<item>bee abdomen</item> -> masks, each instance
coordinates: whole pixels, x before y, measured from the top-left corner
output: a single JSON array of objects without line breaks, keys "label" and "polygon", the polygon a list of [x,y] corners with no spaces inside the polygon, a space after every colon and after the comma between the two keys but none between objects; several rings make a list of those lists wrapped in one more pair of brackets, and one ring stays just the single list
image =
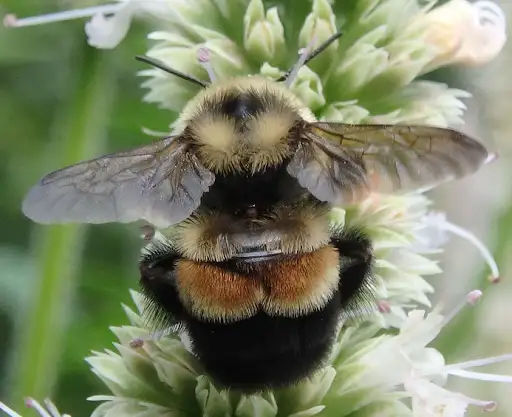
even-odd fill
[{"label": "bee abdomen", "polygon": [[333,246],[325,246],[313,252],[287,256],[277,260],[252,264],[249,270],[228,269],[224,264],[213,264],[180,259],[175,265],[175,277],[181,300],[191,315],[206,321],[225,323],[249,319],[260,313],[275,316],[292,318],[304,316],[324,308],[337,289],[339,281],[339,253]]},{"label": "bee abdomen", "polygon": [[218,383],[226,387],[247,392],[254,392],[289,385],[311,375],[323,365],[331,350],[336,334],[339,319],[340,301],[336,293],[324,308],[304,316],[292,318],[268,315],[261,312],[246,320],[225,324],[202,321],[189,317],[186,327],[191,337],[194,352],[199,358],[207,373]]}]

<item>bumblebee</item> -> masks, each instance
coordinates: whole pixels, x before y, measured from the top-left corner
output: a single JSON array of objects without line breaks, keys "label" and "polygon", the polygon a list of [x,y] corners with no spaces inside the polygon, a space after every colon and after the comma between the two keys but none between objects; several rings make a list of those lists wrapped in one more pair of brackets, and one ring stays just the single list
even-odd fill
[{"label": "bumblebee", "polygon": [[140,283],[147,301],[150,320],[169,326],[180,326],[190,337],[192,349],[208,375],[224,387],[250,392],[285,386],[313,374],[328,357],[341,321],[353,312],[372,309],[372,243],[363,231],[331,226],[330,211],[333,206],[345,206],[364,200],[371,193],[390,193],[423,190],[475,172],[490,157],[482,144],[455,130],[429,126],[385,125],[358,125],[317,121],[311,111],[288,89],[289,79],[298,68],[326,47],[326,43],[277,81],[257,76],[237,77],[208,84],[167,68],[162,68],[205,87],[184,108],[171,137],[128,151],[101,157],[48,174],[29,192],[23,204],[23,212],[38,223],[86,222],[91,223],[147,221],[161,230],[165,238],[156,238],[147,245],[140,260]]}]

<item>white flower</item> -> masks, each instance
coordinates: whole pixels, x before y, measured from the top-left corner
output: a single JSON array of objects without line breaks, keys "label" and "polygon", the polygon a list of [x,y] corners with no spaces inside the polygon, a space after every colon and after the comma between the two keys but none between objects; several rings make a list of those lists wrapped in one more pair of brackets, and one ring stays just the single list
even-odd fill
[{"label": "white flower", "polygon": [[[382,310],[379,316],[380,324],[385,327],[399,327],[406,317],[406,309],[419,305],[431,306],[427,295],[433,292],[433,287],[423,278],[429,275],[438,274],[441,270],[435,261],[424,256],[421,249],[414,246],[417,231],[423,227],[422,220],[428,209],[429,201],[421,195],[394,196],[374,195],[369,199],[354,207],[347,209],[343,221],[348,225],[362,228],[369,235],[373,243],[374,255],[376,259],[374,267],[376,295],[379,302],[378,308]],[[335,210],[337,222],[341,216],[338,209]]]},{"label": "white flower", "polygon": [[427,29],[426,41],[437,48],[438,54],[430,65],[432,67],[450,64],[463,64],[473,66],[485,64],[496,57],[501,51],[506,41],[506,18],[504,13],[494,2],[483,0],[472,3],[466,0],[452,0],[447,3],[432,10],[419,18],[416,23],[424,24]]},{"label": "white flower", "polygon": [[124,39],[128,32],[133,18],[139,14],[160,21],[160,25],[165,22],[179,25],[183,20],[182,11],[191,12],[190,6],[185,3],[179,4],[175,1],[160,0],[156,1],[146,0],[121,0],[117,3],[114,3],[60,12],[39,16],[19,19],[13,14],[6,15],[4,19],[4,25],[8,27],[22,27],[81,18],[92,18],[85,25],[85,31],[90,45],[102,49],[113,49]]},{"label": "white flower", "polygon": [[445,325],[467,304],[474,305],[482,295],[481,291],[475,290],[468,294],[464,303],[458,306],[444,318],[437,308],[426,316],[424,311],[414,310],[409,313],[407,319],[402,325],[398,335],[381,337],[371,351],[359,359],[365,370],[360,380],[369,385],[379,386],[383,389],[405,389],[405,394],[412,398],[413,412],[414,417],[453,417],[465,415],[466,408],[471,404],[489,410],[495,407],[494,401],[482,401],[442,388],[448,377],[453,376],[489,381],[512,383],[512,376],[479,373],[468,370],[476,367],[508,360],[512,360],[512,354],[447,365],[441,353],[428,346],[437,336]]},{"label": "white flower", "polygon": [[413,394],[412,401],[412,409],[415,417],[461,417],[465,416],[468,406],[473,405],[481,407],[484,411],[492,411],[497,404],[493,401],[479,401],[459,393],[455,393],[447,390],[424,379],[410,379],[405,385],[406,390]]},{"label": "white flower", "polygon": [[137,6],[138,2],[125,2],[118,5],[117,9],[112,16],[107,17],[105,13],[98,12],[92,16],[91,20],[85,24],[85,31],[90,45],[99,48],[108,49],[115,48],[125,37],[130,27],[133,16],[139,7]]}]

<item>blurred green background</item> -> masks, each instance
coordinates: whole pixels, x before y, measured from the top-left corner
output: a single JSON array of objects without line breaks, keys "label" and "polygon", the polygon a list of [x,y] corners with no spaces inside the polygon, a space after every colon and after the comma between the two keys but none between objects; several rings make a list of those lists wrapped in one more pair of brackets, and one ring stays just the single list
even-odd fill
[{"label": "blurred green background", "polygon": [[[135,61],[133,56],[146,52],[148,28],[139,22],[133,25],[127,38],[118,48],[104,52],[87,46],[83,20],[43,26],[8,30],[0,26],[0,262],[0,398],[25,414],[21,400],[26,394],[39,398],[50,393],[60,409],[76,417],[89,416],[95,404],[85,401],[86,396],[108,392],[89,370],[84,360],[91,350],[102,350],[111,346],[113,339],[108,326],[127,323],[119,303],[130,303],[128,288],[137,288],[137,259],[142,242],[136,225],[116,225],[51,227],[37,226],[22,216],[20,203],[27,189],[46,172],[86,158],[143,144],[151,139],[140,131],[142,126],[164,132],[176,115],[140,101],[145,91],[139,87],[141,80],[135,73],[145,66]],[[436,343],[450,362],[512,351],[512,330],[509,320],[512,310],[512,285],[505,279],[510,275],[512,247],[511,164],[510,120],[512,89],[509,79],[511,56],[509,46],[501,56],[485,68],[441,71],[432,76],[471,91],[475,97],[469,104],[466,130],[484,137],[501,155],[499,162],[475,177],[441,188],[434,196],[437,208],[447,211],[451,220],[470,229],[489,244],[500,263],[504,282],[487,290],[481,305],[462,314]],[[446,273],[434,280],[439,297],[454,303],[469,289],[486,286],[486,272],[474,249],[454,238],[447,247],[443,260]],[[31,0],[1,0],[0,16],[10,11],[22,17],[88,4],[83,1]],[[461,389],[480,398],[498,399],[502,405],[496,415],[510,416],[512,385],[471,383]],[[512,365],[508,364],[497,371],[512,373]],[[500,5],[510,14],[511,5],[504,2]]]},{"label": "blurred green background", "polygon": [[[113,340],[108,326],[127,323],[120,302],[130,302],[128,288],[137,288],[137,259],[142,242],[136,225],[111,225],[84,227],[44,227],[33,224],[22,215],[20,206],[24,193],[41,175],[64,165],[105,153],[144,144],[151,139],[140,131],[143,126],[165,132],[175,115],[142,102],[143,91],[139,86],[141,80],[135,73],[145,66],[133,59],[147,50],[145,35],[149,30],[141,24],[132,26],[130,35],[120,47],[111,51],[98,50],[87,46],[83,20],[36,27],[10,30],[0,27],[0,185],[2,192],[0,215],[1,238],[0,243],[0,398],[25,414],[21,401],[24,395],[32,395],[39,398],[55,383],[54,398],[59,407],[77,417],[90,415],[94,405],[84,400],[87,396],[106,391],[88,368],[84,360],[91,350],[109,348]],[[31,16],[64,8],[84,6],[85,2],[23,1],[13,0],[1,2],[0,16],[10,11],[20,16]],[[46,369],[33,369],[44,358]]]}]

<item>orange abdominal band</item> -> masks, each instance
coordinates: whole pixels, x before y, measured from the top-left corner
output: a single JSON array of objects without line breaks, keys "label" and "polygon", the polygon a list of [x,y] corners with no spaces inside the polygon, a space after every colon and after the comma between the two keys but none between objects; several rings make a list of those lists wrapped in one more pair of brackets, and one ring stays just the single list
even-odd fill
[{"label": "orange abdominal band", "polygon": [[327,246],[310,253],[292,256],[279,261],[255,263],[250,265],[251,271],[244,275],[228,271],[215,265],[187,260],[180,260],[176,267],[178,286],[181,300],[191,313],[200,318],[223,322],[236,321],[253,316],[259,311],[263,311],[270,315],[293,317],[303,315],[322,308],[329,301],[337,287],[339,279],[339,255],[335,248]]},{"label": "orange abdominal band", "polygon": [[260,284],[255,280],[220,268],[214,265],[187,260],[180,260],[176,266],[176,276],[180,297],[185,306],[195,315],[200,318],[223,322],[238,320],[252,316],[257,312],[258,304],[262,297],[262,289]]}]

